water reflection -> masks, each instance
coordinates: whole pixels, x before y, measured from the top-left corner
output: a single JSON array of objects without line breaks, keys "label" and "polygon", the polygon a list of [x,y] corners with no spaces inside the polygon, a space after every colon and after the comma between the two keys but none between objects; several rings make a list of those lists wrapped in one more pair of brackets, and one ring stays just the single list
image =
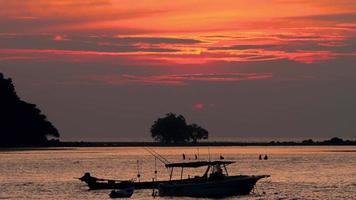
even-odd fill
[{"label": "water reflection", "polygon": [[[230,166],[230,174],[270,174],[272,177],[257,184],[257,189],[254,194],[242,197],[233,197],[227,199],[263,199],[267,198],[274,199],[280,198],[319,199],[355,199],[356,183],[356,147],[211,147],[209,150],[205,147],[196,148],[192,147],[160,147],[153,149],[171,161],[182,161],[182,154],[186,154],[186,159],[195,159],[195,154],[199,155],[199,159],[209,159],[209,153],[212,159],[219,159],[221,153],[225,159],[237,160],[236,164]],[[141,180],[150,180],[155,176],[154,159],[149,153],[142,148],[132,147],[126,148],[87,148],[59,149],[0,152],[0,199],[52,199],[108,199],[108,191],[87,191],[86,185],[73,178],[83,175],[87,170],[97,177],[120,179],[128,179],[135,178],[137,173],[136,164],[138,159],[142,163]],[[150,199],[152,191],[136,191],[132,199]],[[169,173],[162,165],[157,163],[158,179],[167,179]],[[201,175],[205,169],[187,170],[184,175],[188,176]],[[267,154],[270,159],[260,161],[257,156]],[[173,177],[180,178],[180,172]]]}]

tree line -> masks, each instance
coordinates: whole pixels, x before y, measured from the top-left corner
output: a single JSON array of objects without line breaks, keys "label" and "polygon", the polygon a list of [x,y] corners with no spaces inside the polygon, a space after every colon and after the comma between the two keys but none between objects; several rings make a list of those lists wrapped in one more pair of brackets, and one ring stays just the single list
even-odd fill
[{"label": "tree line", "polygon": [[0,75],[0,147],[25,146],[39,146],[48,144],[48,136],[55,138],[59,138],[59,132],[35,104],[28,103],[20,99],[16,93],[15,88],[10,78],[5,78],[1,72]]}]

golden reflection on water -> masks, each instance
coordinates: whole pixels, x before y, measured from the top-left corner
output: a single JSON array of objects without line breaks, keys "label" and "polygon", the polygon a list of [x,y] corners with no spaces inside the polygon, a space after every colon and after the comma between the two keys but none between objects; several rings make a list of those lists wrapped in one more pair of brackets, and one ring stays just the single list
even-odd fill
[{"label": "golden reflection on water", "polygon": [[199,147],[85,147],[75,148],[77,147],[69,148],[48,148],[34,149],[7,151],[1,151],[0,149],[0,154],[29,154],[33,155],[48,154],[49,152],[52,154],[75,154],[79,153],[84,154],[92,154],[115,155],[140,155],[144,156],[151,155],[146,149],[151,149],[160,154],[161,155],[176,155],[189,154],[193,155],[198,154],[202,155],[215,154],[225,154],[223,155],[232,154],[292,154],[296,153],[301,154],[320,153],[337,152],[356,152],[356,148],[353,146],[281,146],[241,146],[234,147],[230,146],[224,147],[213,147],[201,146]]},{"label": "golden reflection on water", "polygon": [[[246,199],[274,199],[283,198],[290,199],[296,197],[300,199],[337,199],[341,197],[345,199],[353,199],[356,189],[356,147],[348,146],[337,147],[319,146],[309,147],[170,147],[150,147],[171,162],[181,162],[183,152],[186,156],[186,161],[195,159],[194,155],[199,153],[199,160],[207,160],[209,151],[211,159],[218,159],[221,153],[227,160],[234,160],[238,163],[229,166],[229,174],[270,174],[271,178],[258,182],[258,188],[267,194],[250,195],[241,198]],[[0,199],[42,199],[107,199],[107,191],[88,192],[86,186],[73,178],[81,176],[85,172],[90,172],[95,176],[104,178],[125,179],[137,178],[137,159],[139,163],[139,171],[142,180],[150,180],[154,177],[155,159],[143,147],[91,147],[89,148],[58,148],[42,150],[36,149],[21,151],[0,151]],[[163,164],[156,160],[159,180],[168,179],[168,173]],[[184,177],[201,175],[205,169],[185,170]],[[147,199],[151,191],[137,191],[132,199]],[[269,155],[269,160],[265,161],[258,160],[258,154]],[[180,170],[177,170],[173,178],[180,178]]]}]

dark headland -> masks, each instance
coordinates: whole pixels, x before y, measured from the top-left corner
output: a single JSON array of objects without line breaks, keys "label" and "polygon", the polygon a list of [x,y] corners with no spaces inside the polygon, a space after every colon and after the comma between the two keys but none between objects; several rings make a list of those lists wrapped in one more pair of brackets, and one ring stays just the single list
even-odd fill
[{"label": "dark headland", "polygon": [[0,74],[0,147],[34,146],[47,146],[51,144],[47,137],[58,138],[59,136],[58,130],[53,125],[35,104],[28,103],[20,99],[16,93],[14,86],[10,78],[5,78],[1,72]]}]

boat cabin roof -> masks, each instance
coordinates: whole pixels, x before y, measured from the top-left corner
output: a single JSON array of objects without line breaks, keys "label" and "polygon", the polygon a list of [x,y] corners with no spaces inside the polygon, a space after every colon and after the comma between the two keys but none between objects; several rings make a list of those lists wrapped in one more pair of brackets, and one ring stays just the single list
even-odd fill
[{"label": "boat cabin roof", "polygon": [[220,165],[228,165],[234,163],[235,163],[235,161],[217,160],[215,161],[202,161],[186,162],[170,163],[165,165],[167,169],[168,168],[178,167],[187,168],[195,168],[207,166]]}]

